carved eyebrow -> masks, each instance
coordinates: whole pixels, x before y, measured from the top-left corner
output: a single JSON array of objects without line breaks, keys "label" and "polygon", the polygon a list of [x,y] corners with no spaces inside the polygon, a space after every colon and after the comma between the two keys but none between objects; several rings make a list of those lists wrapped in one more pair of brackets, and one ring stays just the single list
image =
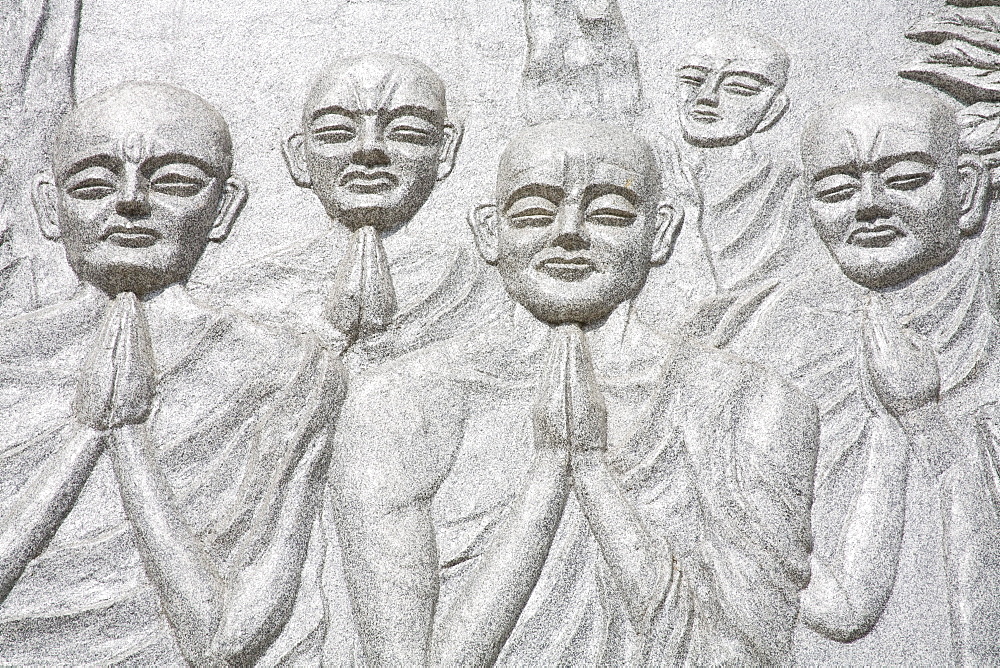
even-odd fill
[{"label": "carved eyebrow", "polygon": [[703,73],[707,73],[711,71],[711,68],[702,65],[690,64],[686,64],[678,67],[677,70],[678,72],[691,69],[696,70]]},{"label": "carved eyebrow", "polygon": [[352,118],[356,116],[356,112],[338,105],[331,105],[333,106],[324,107],[316,110],[310,114],[309,119],[310,124],[320,117],[325,115],[332,114],[346,116]]},{"label": "carved eyebrow", "polygon": [[189,164],[199,169],[211,178],[217,177],[219,170],[200,158],[186,153],[173,152],[160,155],[153,156],[142,163],[142,171],[147,174],[151,174],[164,165],[178,163]]},{"label": "carved eyebrow", "polygon": [[924,163],[927,167],[933,167],[937,165],[937,160],[931,155],[922,151],[913,151],[911,152],[889,156],[879,159],[874,162],[873,167],[878,171],[882,171],[895,164],[900,162],[909,161]]},{"label": "carved eyebrow", "polygon": [[507,198],[503,204],[502,210],[506,211],[518,200],[527,197],[536,196],[546,199],[555,204],[561,201],[565,196],[565,192],[562,188],[550,185],[535,183],[530,183],[515,189]]},{"label": "carved eyebrow", "polygon": [[638,206],[640,202],[640,198],[634,190],[624,187],[611,184],[593,184],[586,187],[584,191],[584,199],[587,201],[609,194],[613,194],[621,196],[634,206]]},{"label": "carved eyebrow", "polygon": [[86,169],[93,167],[104,167],[110,171],[114,171],[122,166],[122,161],[118,158],[110,154],[97,154],[99,155],[88,156],[69,165],[60,172],[60,177],[64,179],[69,178]]},{"label": "carved eyebrow", "polygon": [[730,71],[724,72],[724,77],[735,76],[740,76],[752,79],[763,85],[774,85],[771,81],[765,77],[757,73],[741,70]]},{"label": "carved eyebrow", "polygon": [[813,182],[817,182],[830,176],[839,175],[845,175],[855,178],[859,177],[861,170],[855,162],[850,164],[832,167],[824,169],[813,175]]},{"label": "carved eyebrow", "polygon": [[441,115],[428,108],[416,105],[403,105],[389,110],[386,115],[391,120],[406,116],[413,116],[424,120],[435,125],[442,125]]}]

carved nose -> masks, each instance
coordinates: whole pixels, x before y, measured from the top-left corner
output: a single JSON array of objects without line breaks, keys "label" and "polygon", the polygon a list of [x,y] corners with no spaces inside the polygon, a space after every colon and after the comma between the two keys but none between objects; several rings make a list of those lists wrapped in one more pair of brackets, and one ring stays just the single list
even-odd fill
[{"label": "carved nose", "polygon": [[571,251],[587,249],[590,245],[590,239],[585,229],[582,213],[571,209],[564,209],[560,214],[557,220],[559,228],[552,244]]},{"label": "carved nose", "polygon": [[862,178],[860,197],[855,219],[861,222],[868,222],[891,217],[892,211],[885,199],[885,190],[881,183],[872,178]]},{"label": "carved nose", "polygon": [[696,104],[706,106],[717,107],[719,103],[719,97],[717,92],[713,87],[706,84],[700,89],[696,100]]},{"label": "carved nose", "polygon": [[389,160],[386,153],[384,140],[378,132],[367,130],[362,132],[360,144],[353,157],[355,163],[370,167],[389,165]]},{"label": "carved nose", "polygon": [[116,201],[115,208],[119,215],[130,218],[144,217],[150,214],[150,208],[147,189],[140,182],[140,178],[136,173],[128,177]]}]

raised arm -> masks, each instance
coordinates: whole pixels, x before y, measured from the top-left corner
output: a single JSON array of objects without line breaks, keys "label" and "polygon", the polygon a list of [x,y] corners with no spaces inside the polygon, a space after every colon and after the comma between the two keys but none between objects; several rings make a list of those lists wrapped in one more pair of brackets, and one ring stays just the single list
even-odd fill
[{"label": "raised arm", "polygon": [[106,446],[109,429],[135,417],[144,418],[150,410],[152,394],[142,387],[143,378],[136,378],[137,384],[116,386],[114,373],[115,361],[136,347],[137,332],[128,326],[134,304],[125,297],[111,304],[102,325],[95,347],[90,351],[81,371],[69,426],[62,443],[31,477],[13,505],[0,520],[0,602],[4,601],[28,564],[42,552],[74,505]]},{"label": "raised arm", "polygon": [[527,602],[540,576],[561,519],[570,488],[569,448],[574,439],[587,439],[593,432],[605,432],[603,405],[597,409],[589,397],[581,397],[589,388],[580,379],[588,371],[583,334],[576,324],[560,326],[554,330],[547,366],[538,389],[533,411],[534,461],[526,482],[508,509],[485,549],[471,564],[467,588],[447,610],[438,627],[438,636],[434,640],[434,665],[492,665],[496,660]]}]

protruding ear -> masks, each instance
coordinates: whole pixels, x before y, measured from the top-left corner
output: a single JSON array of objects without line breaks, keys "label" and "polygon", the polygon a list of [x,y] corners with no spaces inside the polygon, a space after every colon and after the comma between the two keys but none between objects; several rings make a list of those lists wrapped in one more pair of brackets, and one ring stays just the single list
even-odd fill
[{"label": "protruding ear", "polygon": [[790,104],[789,98],[784,91],[780,91],[775,96],[764,117],[756,128],[755,133],[761,133],[773,127],[784,115],[788,109]]},{"label": "protruding ear", "polygon": [[219,210],[208,237],[210,241],[219,243],[225,240],[230,233],[237,217],[241,212],[248,198],[248,187],[242,179],[236,176],[232,176],[226,181],[224,192],[220,201]]},{"label": "protruding ear", "polygon": [[290,174],[294,182],[300,187],[311,188],[311,180],[305,158],[304,145],[306,138],[304,132],[297,132],[289,136],[283,144],[282,149],[283,156]]},{"label": "protruding ear", "polygon": [[33,206],[35,210],[38,225],[44,237],[54,241],[59,239],[61,235],[58,218],[58,191],[54,178],[50,172],[44,171],[35,175],[32,182],[31,194]]},{"label": "protruding ear", "polygon": [[455,165],[458,151],[464,135],[464,124],[456,122],[447,122],[443,129],[443,134],[442,143],[437,174],[437,180],[440,181],[448,177],[453,170]]},{"label": "protruding ear", "polygon": [[498,241],[499,215],[498,207],[491,203],[484,203],[475,207],[468,217],[468,222],[473,234],[476,246],[480,254],[488,264],[495,264],[499,258]]},{"label": "protruding ear", "polygon": [[665,201],[658,204],[656,212],[657,222],[656,233],[654,237],[651,260],[652,266],[659,266],[665,263],[672,253],[684,222],[685,216],[684,207],[669,201]]},{"label": "protruding ear", "polygon": [[989,172],[980,156],[973,154],[965,154],[959,159],[958,168],[961,180],[962,204],[962,211],[959,221],[960,230],[963,235],[970,235],[975,234],[982,230],[989,211],[991,186]]}]

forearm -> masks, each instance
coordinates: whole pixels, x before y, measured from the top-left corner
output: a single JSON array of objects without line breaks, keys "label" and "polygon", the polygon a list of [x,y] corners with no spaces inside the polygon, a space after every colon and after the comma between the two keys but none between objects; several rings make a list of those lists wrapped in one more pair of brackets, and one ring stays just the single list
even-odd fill
[{"label": "forearm", "polygon": [[210,564],[200,543],[176,509],[166,479],[152,458],[152,447],[145,425],[125,425],[115,430],[113,438],[114,466],[119,483],[123,504],[137,537],[147,573],[159,592],[164,611],[177,632],[176,637],[188,661],[197,665],[204,664],[221,616],[223,595],[222,583]]},{"label": "forearm", "polygon": [[289,618],[299,587],[301,573],[315,516],[318,510],[319,492],[323,486],[323,472],[328,464],[325,454],[326,434],[314,439],[305,458],[297,464],[293,475],[283,489],[279,489],[267,502],[281,504],[275,521],[259,523],[254,529],[263,535],[265,543],[254,539],[247,547],[252,552],[236,562],[237,571],[227,578],[230,588],[225,599],[223,618],[213,643],[212,656],[228,659],[235,658],[238,663],[251,663],[278,635]]},{"label": "forearm", "polygon": [[569,492],[569,457],[566,451],[546,448],[537,450],[529,481],[517,497],[484,553],[477,557],[467,589],[438,626],[438,635],[434,641],[435,665],[490,665],[495,661],[526,603],[540,575],[553,539],[558,528]]},{"label": "forearm", "polygon": [[0,602],[4,601],[28,564],[42,552],[74,505],[104,449],[107,433],[80,424],[73,421],[69,440],[56,453],[53,458],[46,460],[29,481],[13,508],[2,518],[0,526]]},{"label": "forearm", "polygon": [[653,612],[669,587],[673,569],[673,558],[665,546],[658,546],[649,533],[605,462],[604,454],[600,450],[573,454],[573,486],[577,498],[615,579],[624,594],[635,630],[640,634],[645,631]]},{"label": "forearm", "polygon": [[805,624],[820,633],[840,641],[849,641],[866,635],[881,614],[893,587],[904,525],[908,462],[906,438],[895,418],[883,414],[872,418],[868,433],[868,460],[864,478],[847,523],[841,563],[822,563],[814,555],[812,579],[802,598],[802,617]]}]

